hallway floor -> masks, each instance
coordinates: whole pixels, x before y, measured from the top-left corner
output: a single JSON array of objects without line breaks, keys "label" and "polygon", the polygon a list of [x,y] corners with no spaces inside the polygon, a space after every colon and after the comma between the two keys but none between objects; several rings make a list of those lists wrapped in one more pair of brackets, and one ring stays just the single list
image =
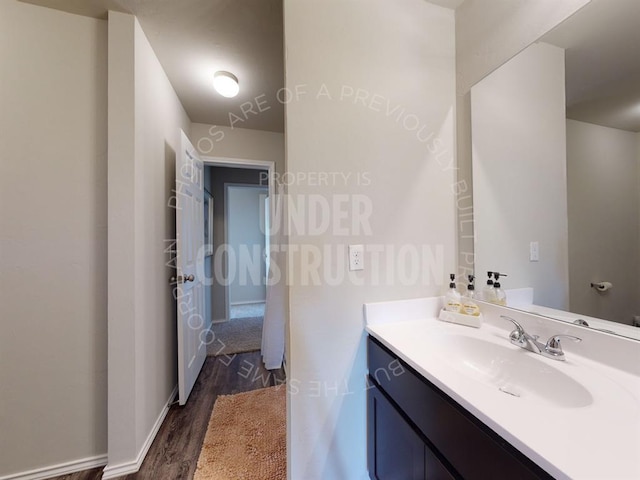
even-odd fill
[{"label": "hallway floor", "polygon": [[[218,395],[233,394],[281,384],[285,379],[284,370],[267,371],[261,361],[260,351],[226,356],[208,357],[191,394],[187,405],[183,407],[176,405],[171,407],[138,473],[120,477],[126,480],[191,480],[193,476],[214,403]],[[102,475],[102,467],[56,478],[53,480],[100,480]]]},{"label": "hallway floor", "polygon": [[229,314],[231,320],[236,319],[247,318],[260,317],[264,317],[265,309],[265,303],[264,302],[260,303],[256,303],[239,305],[231,305]]}]

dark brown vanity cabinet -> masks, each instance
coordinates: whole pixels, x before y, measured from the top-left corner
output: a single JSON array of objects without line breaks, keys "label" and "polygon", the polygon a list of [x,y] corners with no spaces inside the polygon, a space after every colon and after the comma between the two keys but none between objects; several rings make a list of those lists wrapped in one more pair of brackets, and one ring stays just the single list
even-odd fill
[{"label": "dark brown vanity cabinet", "polygon": [[463,479],[475,480],[504,479],[528,480],[553,478],[430,382],[419,374],[374,338],[370,336],[367,343],[368,353],[369,385],[367,400],[367,439],[368,467],[370,478],[374,480],[440,480]]},{"label": "dark brown vanity cabinet", "polygon": [[455,478],[433,453],[421,437],[403,417],[378,388],[374,387],[369,390],[368,401],[369,428],[368,457],[370,477],[377,480],[429,479],[438,480],[449,480]]}]

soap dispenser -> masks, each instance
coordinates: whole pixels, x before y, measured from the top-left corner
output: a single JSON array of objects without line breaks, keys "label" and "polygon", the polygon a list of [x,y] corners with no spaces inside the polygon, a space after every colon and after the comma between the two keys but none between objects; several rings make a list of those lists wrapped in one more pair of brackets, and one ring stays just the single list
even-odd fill
[{"label": "soap dispenser", "polygon": [[495,292],[494,283],[492,277],[494,272],[487,272],[488,276],[487,282],[482,291],[479,299],[491,303],[495,303]]},{"label": "soap dispenser", "polygon": [[501,276],[506,276],[508,275],[497,272],[494,272],[494,276],[495,280],[494,282],[495,298],[492,303],[499,305],[506,306],[507,302],[506,293],[502,289],[499,280]]},{"label": "soap dispenser", "polygon": [[461,309],[461,297],[460,293],[456,289],[455,278],[455,274],[450,274],[450,280],[449,289],[445,294],[445,305],[444,310],[451,312],[460,313]]},{"label": "soap dispenser", "polygon": [[469,281],[465,295],[462,298],[462,308],[461,312],[467,315],[478,316],[480,315],[480,310],[478,306],[475,301],[475,296],[474,275],[469,275],[468,278]]}]

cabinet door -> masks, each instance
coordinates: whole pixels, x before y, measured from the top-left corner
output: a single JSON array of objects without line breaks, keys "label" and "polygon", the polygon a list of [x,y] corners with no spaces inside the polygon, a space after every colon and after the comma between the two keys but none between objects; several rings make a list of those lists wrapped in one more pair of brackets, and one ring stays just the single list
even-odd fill
[{"label": "cabinet door", "polygon": [[374,387],[368,390],[368,458],[369,474],[372,479],[379,480],[418,480],[425,479],[425,446],[421,439],[378,389]]},{"label": "cabinet door", "polygon": [[425,480],[455,480],[455,478],[440,461],[426,444],[425,447]]}]

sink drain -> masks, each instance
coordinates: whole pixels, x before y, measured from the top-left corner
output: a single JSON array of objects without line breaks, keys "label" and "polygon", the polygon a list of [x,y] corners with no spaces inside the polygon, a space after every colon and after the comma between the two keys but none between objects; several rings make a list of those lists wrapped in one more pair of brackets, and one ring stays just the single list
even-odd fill
[{"label": "sink drain", "polygon": [[520,391],[517,387],[510,385],[500,386],[499,389],[500,391],[507,394],[515,397],[519,397],[521,396],[521,392]]}]

